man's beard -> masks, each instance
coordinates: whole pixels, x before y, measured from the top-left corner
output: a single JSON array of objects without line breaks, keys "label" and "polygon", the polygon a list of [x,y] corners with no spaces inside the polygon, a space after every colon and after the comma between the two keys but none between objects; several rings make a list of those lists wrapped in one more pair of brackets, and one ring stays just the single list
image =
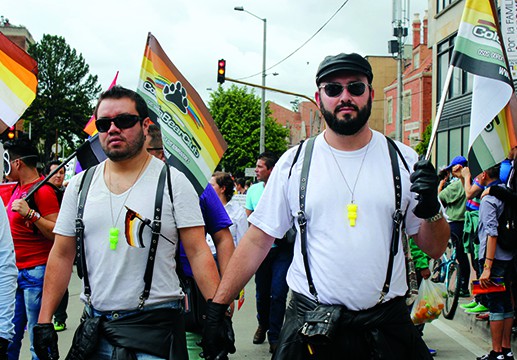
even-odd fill
[{"label": "man's beard", "polygon": [[[370,95],[368,101],[364,107],[360,109],[355,105],[351,103],[341,104],[337,106],[333,113],[324,108],[323,102],[321,102],[321,112],[325,119],[327,126],[336,133],[342,135],[354,135],[365,126],[371,114],[372,100]],[[337,118],[336,114],[342,106],[352,107],[357,112],[357,116],[353,118],[351,114],[345,114],[344,119],[341,120]]]},{"label": "man's beard", "polygon": [[136,138],[131,142],[127,144],[128,146],[124,149],[108,149],[101,145],[105,153],[109,159],[116,162],[129,159],[133,157],[141,151],[145,143],[145,136],[142,131],[141,136]]}]

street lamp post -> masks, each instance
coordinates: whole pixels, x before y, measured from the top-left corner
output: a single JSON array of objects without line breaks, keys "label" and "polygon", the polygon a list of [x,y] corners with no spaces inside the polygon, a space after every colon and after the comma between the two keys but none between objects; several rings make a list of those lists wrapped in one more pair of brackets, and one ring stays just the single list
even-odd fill
[{"label": "street lamp post", "polygon": [[259,152],[261,153],[265,151],[265,97],[266,75],[266,34],[267,22],[266,18],[262,18],[246,10],[241,6],[237,6],[239,7],[234,7],[234,10],[239,11],[243,11],[262,21],[263,21],[263,50],[262,73],[262,91],[261,108],[260,127],[260,131]]}]

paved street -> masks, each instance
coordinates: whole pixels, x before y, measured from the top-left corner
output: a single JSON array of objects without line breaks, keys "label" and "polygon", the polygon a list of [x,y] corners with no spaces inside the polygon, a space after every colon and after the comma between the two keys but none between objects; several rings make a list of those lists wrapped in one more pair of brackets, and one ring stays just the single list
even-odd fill
[{"label": "paved street", "polygon": [[[437,359],[466,360],[472,360],[488,351],[490,347],[486,333],[479,330],[480,325],[486,329],[486,321],[482,324],[476,323],[469,323],[474,317],[467,318],[459,309],[454,322],[441,318],[425,326],[424,338],[429,347],[437,349]],[[252,338],[256,328],[254,292],[254,284],[252,280],[246,288],[246,299],[242,308],[234,315],[234,325],[236,336],[237,353],[231,356],[231,359],[246,359],[261,360],[270,359],[268,342],[257,346],[252,343]],[[60,359],[64,358],[70,346],[73,337],[73,333],[78,324],[82,309],[82,304],[79,300],[81,285],[76,273],[74,272],[69,289],[70,293],[70,299],[68,311],[69,317],[67,322],[68,330],[59,333]],[[27,336],[24,342],[20,359],[25,360],[30,360],[30,354]]]}]

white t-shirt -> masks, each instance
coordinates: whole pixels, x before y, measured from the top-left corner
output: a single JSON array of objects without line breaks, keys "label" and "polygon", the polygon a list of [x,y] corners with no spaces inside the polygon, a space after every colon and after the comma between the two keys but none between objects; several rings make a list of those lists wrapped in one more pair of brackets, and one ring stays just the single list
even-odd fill
[{"label": "white t-shirt", "polygon": [[[355,202],[358,206],[356,226],[350,227],[346,207],[351,202],[351,194],[337,166],[330,149],[321,133],[316,139],[308,179],[306,203],[308,257],[313,280],[321,302],[327,304],[341,304],[352,310],[362,310],[374,307],[379,299],[386,276],[392,232],[392,218],[395,208],[395,198],[391,163],[386,140],[382,134],[374,131],[355,189]],[[258,206],[249,218],[250,222],[275,238],[281,238],[292,225],[294,217],[299,210],[299,192],[300,174],[304,157],[305,146],[300,153],[289,180],[288,175],[294,156],[296,148],[285,153],[276,164]],[[300,248],[299,228],[296,220],[298,230],[293,261],[287,275],[287,280],[290,288],[311,298]],[[409,174],[399,158],[402,187],[402,210],[407,209],[406,222],[407,234],[414,234],[418,232],[421,220],[415,217],[412,210],[416,205],[415,194],[409,191],[410,185]],[[332,150],[349,185],[353,189],[367,146],[351,152]],[[404,257],[401,242],[399,242],[399,250],[394,263],[392,280],[386,300],[404,295],[407,289]],[[407,146],[397,143],[411,170],[417,159],[417,154]]]},{"label": "white t-shirt", "polygon": [[248,228],[248,222],[244,207],[237,202],[231,200],[224,206],[233,224],[230,227],[230,231],[232,235],[234,242],[235,246],[237,246],[240,240]]},{"label": "white t-shirt", "polygon": [[[243,206],[239,202],[233,201],[233,197],[225,206],[225,210],[226,210],[232,222],[232,224],[229,228],[231,234],[234,242],[234,245],[237,246],[240,240],[248,228],[248,222],[246,214]],[[215,245],[211,236],[207,232],[206,237],[206,241],[210,248],[213,255],[216,255],[216,249]]]},{"label": "white t-shirt", "polygon": [[[144,248],[130,246],[126,241],[125,230],[126,208],[119,212],[125,205],[147,219],[153,219],[155,197],[159,175],[164,163],[154,157],[132,188],[121,194],[111,194],[111,207],[109,191],[103,177],[105,161],[98,166],[92,180],[87,197],[83,219],[85,227],[84,244],[89,278],[92,291],[91,300],[94,308],[101,311],[137,309],[140,296],[144,288],[143,278],[148,257],[151,232],[149,227],[144,226],[143,237]],[[199,199],[192,185],[182,173],[171,167],[171,177],[174,205],[172,209],[167,182],[164,190],[163,199],[161,232],[170,242],[160,236],[159,240],[151,290],[147,305],[166,302],[183,296],[175,270],[176,266],[174,258],[178,237],[177,229],[204,225],[199,205]],[[71,179],[64,196],[61,209],[53,232],[66,236],[75,236],[75,220],[77,212],[78,192],[83,173]],[[109,229],[113,226],[112,213],[115,220],[119,216],[115,226],[119,229],[119,240],[115,250],[110,250],[109,237]],[[135,220],[134,225],[141,226],[141,220]],[[80,296],[85,301],[84,293]]]}]

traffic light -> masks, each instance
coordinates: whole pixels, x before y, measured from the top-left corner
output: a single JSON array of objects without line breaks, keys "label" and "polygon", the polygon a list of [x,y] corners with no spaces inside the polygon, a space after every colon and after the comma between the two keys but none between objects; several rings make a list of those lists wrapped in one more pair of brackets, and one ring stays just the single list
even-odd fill
[{"label": "traffic light", "polygon": [[226,62],[224,59],[220,59],[218,62],[218,67],[217,82],[220,82],[218,83],[223,84],[225,80],[225,70]]},{"label": "traffic light", "polygon": [[8,140],[13,140],[15,137],[15,126],[10,126],[8,130],[7,135]]}]

